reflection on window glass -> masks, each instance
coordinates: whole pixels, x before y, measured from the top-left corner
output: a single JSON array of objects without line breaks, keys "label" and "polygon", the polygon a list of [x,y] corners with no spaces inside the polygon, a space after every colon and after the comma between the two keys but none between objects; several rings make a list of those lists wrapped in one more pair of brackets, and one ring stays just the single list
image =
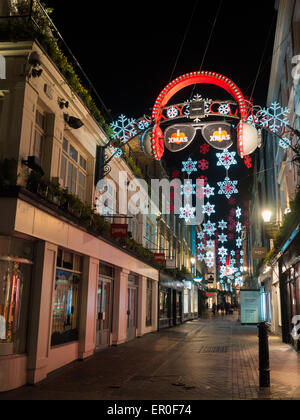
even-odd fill
[{"label": "reflection on window glass", "polygon": [[6,350],[9,354],[20,353],[24,353],[26,350],[26,338],[27,326],[28,304],[30,283],[31,269],[30,265],[14,262],[0,261],[0,343],[7,343]]}]

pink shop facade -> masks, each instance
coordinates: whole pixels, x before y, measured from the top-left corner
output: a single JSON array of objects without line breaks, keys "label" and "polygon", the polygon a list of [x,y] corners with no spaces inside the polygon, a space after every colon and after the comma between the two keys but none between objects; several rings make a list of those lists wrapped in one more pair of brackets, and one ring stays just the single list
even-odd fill
[{"label": "pink shop facade", "polygon": [[37,203],[24,191],[20,191],[13,197],[0,198],[2,213],[0,221],[0,273],[1,277],[0,300],[0,392],[11,390],[27,384],[35,384],[46,378],[48,374],[76,360],[82,360],[107,347],[121,344],[150,332],[157,331],[158,271],[127,252],[71,223],[62,216],[58,217],[41,203]]}]

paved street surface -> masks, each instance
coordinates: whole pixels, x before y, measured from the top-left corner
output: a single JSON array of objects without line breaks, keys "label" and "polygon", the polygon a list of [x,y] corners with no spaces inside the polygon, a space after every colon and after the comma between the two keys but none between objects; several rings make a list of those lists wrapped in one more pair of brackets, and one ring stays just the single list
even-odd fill
[{"label": "paved street surface", "polygon": [[189,322],[179,326],[147,335],[132,342],[100,352],[88,360],[74,363],[51,375],[43,382],[35,386],[26,386],[17,390],[0,394],[0,400],[55,400],[59,399],[78,400],[206,400],[285,399],[300,399],[300,355],[289,346],[281,343],[280,337],[270,336],[271,389],[260,391],[258,387],[258,339],[256,326],[241,326],[236,315],[226,316],[219,315],[214,318],[203,319]]}]

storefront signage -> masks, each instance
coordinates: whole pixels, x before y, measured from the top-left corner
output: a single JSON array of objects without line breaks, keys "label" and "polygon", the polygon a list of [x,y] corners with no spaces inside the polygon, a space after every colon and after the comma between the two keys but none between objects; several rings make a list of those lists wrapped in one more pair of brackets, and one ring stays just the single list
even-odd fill
[{"label": "storefront signage", "polygon": [[234,139],[234,131],[232,125],[228,123],[209,123],[204,126],[202,130],[202,134],[206,142],[214,148],[219,150],[223,150],[227,149],[232,146]]},{"label": "storefront signage", "polygon": [[266,247],[263,247],[259,248],[253,248],[252,253],[253,260],[254,259],[261,259],[266,257],[267,253],[267,249]]},{"label": "storefront signage", "polygon": [[110,236],[112,237],[116,237],[121,238],[128,237],[128,224],[111,224],[110,229]]},{"label": "storefront signage", "polygon": [[154,256],[154,262],[160,263],[164,263],[166,261],[166,257],[164,253],[155,253]]},{"label": "storefront signage", "polygon": [[166,129],[164,135],[164,142],[167,149],[172,152],[178,152],[186,148],[194,139],[196,134],[196,130],[193,126],[181,124],[177,124],[179,125],[174,125]]},{"label": "storefront signage", "polygon": [[171,269],[176,269],[176,260],[174,259],[167,259],[166,262],[166,268]]}]

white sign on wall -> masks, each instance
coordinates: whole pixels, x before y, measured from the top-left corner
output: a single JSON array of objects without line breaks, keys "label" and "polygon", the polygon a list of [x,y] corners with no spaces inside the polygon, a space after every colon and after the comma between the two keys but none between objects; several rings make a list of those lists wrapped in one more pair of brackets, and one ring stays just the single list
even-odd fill
[{"label": "white sign on wall", "polygon": [[260,300],[260,290],[241,290],[240,293],[241,318],[241,324],[256,324],[260,322],[259,312]]}]

